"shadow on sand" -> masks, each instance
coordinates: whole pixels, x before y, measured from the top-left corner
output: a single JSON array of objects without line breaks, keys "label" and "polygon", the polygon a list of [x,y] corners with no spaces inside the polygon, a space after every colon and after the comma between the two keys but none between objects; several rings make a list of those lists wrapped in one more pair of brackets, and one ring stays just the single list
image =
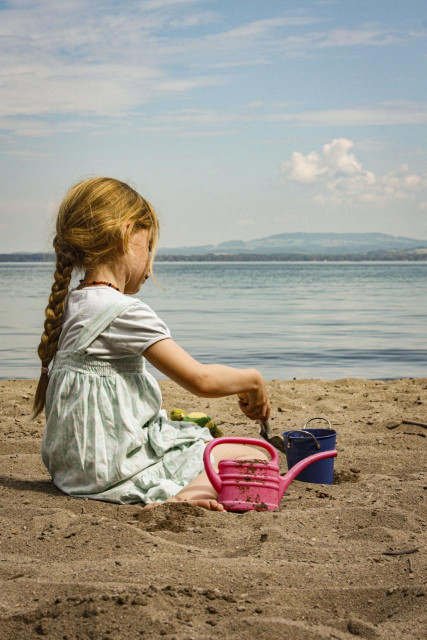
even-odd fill
[{"label": "shadow on sand", "polygon": [[30,491],[53,496],[64,496],[64,494],[55,487],[51,480],[42,480],[38,481],[32,480],[24,480],[15,478],[8,476],[0,475],[0,486],[16,491]]}]

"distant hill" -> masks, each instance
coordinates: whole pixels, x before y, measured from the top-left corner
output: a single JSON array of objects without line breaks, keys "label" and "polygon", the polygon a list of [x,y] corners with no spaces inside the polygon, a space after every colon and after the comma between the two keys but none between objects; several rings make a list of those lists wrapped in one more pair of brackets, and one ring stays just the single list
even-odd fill
[{"label": "distant hill", "polygon": [[238,240],[223,242],[217,245],[206,245],[169,248],[160,248],[159,256],[173,255],[178,256],[192,255],[263,254],[312,254],[329,256],[341,254],[364,254],[369,252],[410,251],[418,249],[427,249],[427,240],[420,240],[404,237],[397,237],[380,233],[282,233],[248,241]]},{"label": "distant hill", "polygon": [[[158,261],[195,260],[212,261],[219,260],[224,261],[229,260],[262,261],[269,260],[290,261],[295,260],[308,261],[325,259],[333,261],[350,260],[427,260],[427,241],[378,233],[305,233],[299,232],[278,234],[248,241],[238,240],[223,242],[217,245],[205,245],[169,248],[161,248],[158,253]],[[49,262],[54,260],[54,253],[20,253],[0,254],[0,262]]]}]

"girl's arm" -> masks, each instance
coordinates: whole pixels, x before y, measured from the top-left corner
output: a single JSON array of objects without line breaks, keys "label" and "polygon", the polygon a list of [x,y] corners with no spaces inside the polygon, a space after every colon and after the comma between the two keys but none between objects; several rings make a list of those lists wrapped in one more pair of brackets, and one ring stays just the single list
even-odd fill
[{"label": "girl's arm", "polygon": [[238,369],[218,364],[205,365],[192,358],[189,354],[170,338],[166,338],[155,343],[144,352],[144,357],[156,368],[168,377],[190,392],[200,397],[214,398],[238,394],[244,398],[245,403],[240,403],[240,407],[248,418],[262,420],[268,419],[270,411],[268,396],[262,376],[256,369]]}]

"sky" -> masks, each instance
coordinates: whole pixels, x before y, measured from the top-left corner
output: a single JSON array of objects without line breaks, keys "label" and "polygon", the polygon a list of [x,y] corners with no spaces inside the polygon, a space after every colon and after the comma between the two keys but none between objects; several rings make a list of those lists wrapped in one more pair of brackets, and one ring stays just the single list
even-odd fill
[{"label": "sky", "polygon": [[54,220],[60,201],[76,181],[105,174],[128,182],[150,201],[160,217],[162,246],[204,245],[237,239],[247,240],[285,232],[379,232],[427,240],[427,3],[423,0],[143,0],[0,0],[0,252],[50,251]]}]

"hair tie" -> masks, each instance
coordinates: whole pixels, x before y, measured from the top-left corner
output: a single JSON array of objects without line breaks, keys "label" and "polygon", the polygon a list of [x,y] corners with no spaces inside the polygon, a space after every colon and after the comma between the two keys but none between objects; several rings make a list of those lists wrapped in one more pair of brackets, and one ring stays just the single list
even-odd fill
[{"label": "hair tie", "polygon": [[49,371],[48,367],[43,367],[42,365],[41,369],[41,373],[44,374],[44,373],[48,374],[49,372]]}]

